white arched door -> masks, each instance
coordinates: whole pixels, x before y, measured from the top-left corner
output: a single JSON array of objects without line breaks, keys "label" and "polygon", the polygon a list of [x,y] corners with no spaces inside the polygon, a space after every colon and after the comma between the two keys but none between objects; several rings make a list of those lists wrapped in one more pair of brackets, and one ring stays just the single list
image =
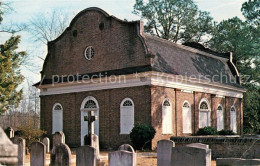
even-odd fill
[{"label": "white arched door", "polygon": [[86,121],[84,121],[84,117],[87,116],[89,111],[93,111],[94,112],[94,116],[96,116],[98,117],[97,120],[92,123],[92,133],[93,133],[99,136],[99,106],[97,101],[94,97],[90,96],[87,96],[83,101],[81,105],[81,145],[84,145],[84,138],[88,133],[88,122]]},{"label": "white arched door", "polygon": [[55,104],[54,104],[52,112],[52,132],[53,134],[58,131],[63,131],[63,109],[61,104],[57,103]]},{"label": "white arched door", "polygon": [[203,128],[204,127],[210,126],[211,122],[210,109],[209,103],[207,99],[202,99],[199,105],[199,128]]},{"label": "white arched door", "polygon": [[237,133],[237,123],[236,114],[236,110],[234,106],[232,106],[230,112],[230,126],[231,130],[235,133]]},{"label": "white arched door", "polygon": [[219,131],[224,129],[224,114],[222,105],[219,105],[217,109],[217,130]]},{"label": "white arched door", "polygon": [[182,113],[183,129],[183,133],[192,133],[192,129],[191,116],[191,108],[189,103],[188,102],[184,102],[182,109]]},{"label": "white arched door", "polygon": [[171,103],[169,99],[165,99],[163,103],[162,104],[162,134],[172,134],[172,107]]},{"label": "white arched door", "polygon": [[130,98],[126,98],[121,102],[120,107],[120,134],[129,134],[134,126],[134,103]]}]

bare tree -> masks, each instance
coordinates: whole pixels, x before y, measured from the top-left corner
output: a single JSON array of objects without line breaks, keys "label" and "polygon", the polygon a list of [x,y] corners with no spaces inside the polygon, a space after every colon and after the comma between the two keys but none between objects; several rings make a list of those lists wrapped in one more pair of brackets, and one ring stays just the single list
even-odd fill
[{"label": "bare tree", "polygon": [[47,44],[48,41],[52,41],[53,40],[63,33],[69,23],[68,14],[65,12],[61,10],[53,10],[52,12],[48,13],[40,13],[32,17],[28,24],[28,29],[27,27],[28,33],[29,31],[31,35],[33,40],[37,42],[39,41],[45,44]]},{"label": "bare tree", "polygon": [[[21,31],[25,30],[27,25],[25,24],[18,23],[14,23],[9,20],[9,23],[4,25],[2,24],[0,24],[0,33],[5,33],[14,34]],[[2,18],[3,14],[7,15],[11,13],[15,12],[13,8],[12,7],[12,2],[4,2],[6,3],[0,2],[0,22],[4,19]]]},{"label": "bare tree", "polygon": [[35,127],[39,127],[40,108],[40,104],[39,91],[36,87],[30,86],[28,82],[28,89],[23,91],[23,98],[20,102],[19,106],[15,108],[15,105],[8,105],[7,107],[7,111],[3,114],[0,117],[0,126],[4,128],[10,127],[10,126],[16,129],[20,127],[25,125],[26,121],[30,120],[30,121]]}]

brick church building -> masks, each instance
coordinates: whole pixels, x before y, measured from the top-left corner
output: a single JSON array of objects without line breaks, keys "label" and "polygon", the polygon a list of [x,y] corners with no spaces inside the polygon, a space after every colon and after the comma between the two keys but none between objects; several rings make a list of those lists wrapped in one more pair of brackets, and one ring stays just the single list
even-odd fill
[{"label": "brick church building", "polygon": [[187,136],[196,134],[200,127],[211,126],[219,130],[232,130],[238,134],[242,134],[243,126],[243,113],[242,106],[244,89],[239,85],[239,74],[232,60],[232,54],[219,54],[194,43],[178,44],[144,33],[142,21],[127,22],[110,15],[98,8],[88,8],[78,13],[63,34],[53,41],[48,43],[48,53],[41,72],[42,80],[36,85],[41,91],[41,129],[46,130],[50,138],[55,131],[63,131],[66,136],[66,143],[73,148],[84,144],[84,137],[88,131],[87,123],[84,118],[91,110],[99,118],[94,123],[94,133],[99,136],[100,146],[104,148],[115,148],[124,143],[130,143],[129,134],[134,124],[141,123],[152,125],[157,132],[152,142],[152,148],[156,147],[157,140],[168,139],[172,136]]}]

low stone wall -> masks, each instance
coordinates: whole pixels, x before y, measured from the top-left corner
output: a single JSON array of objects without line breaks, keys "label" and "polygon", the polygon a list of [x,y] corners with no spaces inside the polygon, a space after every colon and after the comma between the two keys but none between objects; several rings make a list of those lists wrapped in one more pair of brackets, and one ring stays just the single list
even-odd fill
[{"label": "low stone wall", "polygon": [[171,137],[171,140],[175,142],[175,146],[184,146],[188,144],[195,143],[199,143],[208,144],[210,149],[212,149],[212,159],[221,158],[240,158],[249,159],[260,158],[260,138],[251,138],[231,137],[208,137],[196,136],[193,136],[189,137]]}]

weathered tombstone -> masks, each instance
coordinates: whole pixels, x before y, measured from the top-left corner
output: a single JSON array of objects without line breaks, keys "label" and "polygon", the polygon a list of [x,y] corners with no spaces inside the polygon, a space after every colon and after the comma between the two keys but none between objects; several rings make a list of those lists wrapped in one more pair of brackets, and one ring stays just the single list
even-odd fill
[{"label": "weathered tombstone", "polygon": [[233,158],[217,158],[216,161],[216,165],[219,166],[240,166],[251,165],[253,166],[260,165],[260,159],[249,159]]},{"label": "weathered tombstone", "polygon": [[14,136],[14,132],[13,128],[9,127],[5,130],[8,137],[9,138],[13,138]]},{"label": "weathered tombstone", "polygon": [[170,166],[171,164],[171,158],[172,148],[175,147],[175,142],[174,142],[170,140],[160,140],[159,142],[158,140],[157,147],[157,165],[160,166]]},{"label": "weathered tombstone", "polygon": [[65,144],[61,143],[58,146],[57,144],[54,151],[54,155],[52,152],[51,163],[50,165],[57,166],[71,166],[71,152],[70,148]]},{"label": "weathered tombstone", "polygon": [[11,139],[13,143],[18,145],[18,161],[17,165],[20,166],[24,166],[25,164],[25,148],[26,144],[25,143],[25,139],[24,139],[20,137],[14,136],[16,137],[11,138]]},{"label": "weathered tombstone", "polygon": [[95,133],[92,133],[93,129],[93,127],[92,123],[97,120],[97,116],[94,116],[94,112],[92,111],[88,111],[88,116],[84,116],[84,121],[87,121],[88,123],[88,133],[85,137],[84,139],[84,143],[85,145],[89,145],[92,146],[92,135]]},{"label": "weathered tombstone", "polygon": [[92,136],[91,139],[91,146],[96,149],[97,158],[99,161],[100,157],[99,142],[99,139],[97,135],[95,134],[90,135]]},{"label": "weathered tombstone", "polygon": [[219,166],[234,166],[242,159],[238,158],[217,158],[216,161],[216,165]]},{"label": "weathered tombstone", "polygon": [[109,155],[109,166],[136,166],[135,160],[136,161],[135,157],[135,153],[129,152],[130,151],[118,150],[120,151],[110,152]]},{"label": "weathered tombstone", "polygon": [[238,165],[245,166],[245,165],[258,166],[260,165],[260,159],[241,159],[238,163]]},{"label": "weathered tombstone", "polygon": [[211,166],[211,149],[203,148],[198,148],[185,146],[183,147],[174,147],[172,148],[171,161],[171,165],[183,165],[204,166]]},{"label": "weathered tombstone", "polygon": [[45,166],[46,162],[46,148],[45,144],[44,144],[40,142],[33,142],[30,147],[31,148],[30,159],[30,166]]},{"label": "weathered tombstone", "polygon": [[42,140],[43,144],[47,145],[46,146],[46,153],[49,153],[50,151],[50,141],[48,137],[44,137],[43,142]]},{"label": "weathered tombstone", "polygon": [[1,127],[0,128],[0,165],[12,165],[17,164],[18,160],[18,145],[13,144],[9,139]]},{"label": "weathered tombstone", "polygon": [[86,145],[87,146],[84,146],[77,148],[76,153],[76,165],[79,166],[86,166],[84,165],[91,166],[96,166],[97,160],[97,150],[94,148],[90,146]]},{"label": "weathered tombstone", "polygon": [[136,164],[136,154],[134,149],[131,145],[127,144],[125,144],[121,145],[118,149],[118,150],[123,151],[127,151],[133,153],[133,162],[135,166]]},{"label": "weathered tombstone", "polygon": [[53,135],[53,143],[52,147],[53,145],[51,152],[51,157],[50,155],[51,159],[51,163],[53,163],[55,160],[55,152],[56,154],[55,150],[56,146],[62,143],[63,144],[65,144],[65,136],[63,132],[61,131],[57,131],[59,132],[55,132]]},{"label": "weathered tombstone", "polygon": [[191,147],[204,148],[208,149],[209,147],[209,145],[200,143],[191,143],[193,144],[189,144],[185,146]]},{"label": "weathered tombstone", "polygon": [[59,132],[55,132],[53,135],[53,150],[55,146],[60,144],[61,143],[65,144],[65,136],[63,132],[61,131],[57,131]]},{"label": "weathered tombstone", "polygon": [[124,144],[120,146],[118,150],[122,150],[127,151],[134,153],[135,153],[135,152],[132,146],[128,144]]},{"label": "weathered tombstone", "polygon": [[88,133],[84,138],[84,145],[87,145],[91,146],[96,149],[97,161],[98,164],[100,161],[99,144],[99,140],[97,135],[92,133],[93,129],[93,122],[97,120],[97,116],[94,116],[94,112],[93,111],[89,111],[88,114],[88,116],[84,116],[84,121],[87,121],[88,123]]}]

